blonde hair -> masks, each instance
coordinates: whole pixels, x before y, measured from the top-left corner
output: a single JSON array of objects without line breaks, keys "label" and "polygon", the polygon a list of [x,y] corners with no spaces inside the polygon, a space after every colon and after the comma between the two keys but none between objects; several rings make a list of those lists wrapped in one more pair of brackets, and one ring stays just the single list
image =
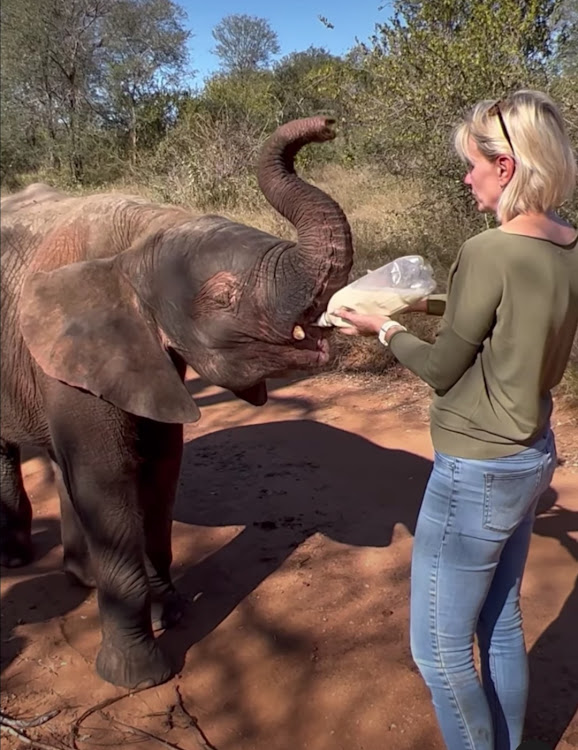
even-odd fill
[{"label": "blonde hair", "polygon": [[517,215],[530,212],[546,212],[555,209],[571,196],[576,185],[577,164],[561,114],[552,100],[544,93],[532,90],[520,90],[498,102],[486,100],[477,104],[454,131],[454,146],[460,158],[467,162],[471,139],[475,142],[481,154],[492,161],[502,154],[514,156],[516,166],[513,177],[503,191],[497,207],[497,218],[502,223],[508,221]]}]

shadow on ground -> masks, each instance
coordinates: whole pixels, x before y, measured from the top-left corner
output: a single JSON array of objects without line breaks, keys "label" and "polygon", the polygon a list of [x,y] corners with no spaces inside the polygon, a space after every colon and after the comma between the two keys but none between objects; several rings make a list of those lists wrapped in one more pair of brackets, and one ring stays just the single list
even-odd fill
[{"label": "shadow on ground", "polygon": [[[347,554],[349,548],[382,548],[390,545],[396,525],[404,527],[413,536],[420,503],[432,462],[409,452],[382,448],[358,435],[310,420],[299,420],[233,427],[206,434],[185,445],[181,482],[174,515],[179,538],[190,540],[190,550],[176,573],[177,584],[192,600],[201,592],[182,625],[160,637],[182,670],[188,650],[211,634],[260,585],[307,543],[321,535],[334,543],[327,557]],[[531,684],[526,734],[556,745],[574,715],[578,690],[578,670],[571,660],[578,618],[578,590],[576,586],[559,614],[538,639],[530,651]],[[75,609],[87,596],[86,590],[72,587],[60,572],[42,572],[37,561],[17,575],[44,574],[15,584],[3,600],[2,670],[15,659],[25,643],[9,634],[18,622],[39,622],[62,616]],[[534,533],[555,538],[578,560],[577,544],[569,534],[577,529],[577,514],[556,506],[553,490],[544,497]],[[311,659],[311,643],[306,637],[278,627],[273,634],[264,613],[247,604],[255,628],[260,630],[280,653],[294,654],[296,660]],[[195,528],[235,527],[226,543],[213,545],[206,554],[195,549]],[[330,586],[342,586],[344,597],[356,598],[354,568],[342,583],[329,579],[322,606],[347,607]],[[35,521],[41,556],[59,544],[59,529],[56,521]],[[376,648],[384,619],[393,615],[386,602],[372,603],[368,617],[378,614],[383,619],[367,647]],[[405,639],[406,621],[401,617],[394,637]],[[237,676],[228,676],[238,690],[243,670],[241,665]],[[409,568],[393,573],[407,579]],[[325,575],[325,567],[317,565],[316,575]],[[294,564],[307,566],[305,557]],[[411,662],[406,651],[402,660]],[[349,644],[342,644],[344,655]]]},{"label": "shadow on ground", "polygon": [[384,449],[354,434],[312,421],[301,420],[239,427],[214,432],[186,444],[180,490],[174,516],[176,521],[202,526],[238,526],[245,527],[226,546],[182,574],[178,586],[191,594],[209,590],[213,596],[211,607],[199,608],[181,646],[182,651],[211,631],[263,580],[280,567],[290,554],[309,537],[318,533],[343,544],[364,547],[383,547],[390,544],[395,523],[401,523],[413,535],[420,502],[431,467],[431,461],[405,451]]},{"label": "shadow on ground", "polygon": [[[542,633],[529,651],[530,684],[525,731],[526,736],[543,740],[552,748],[556,746],[578,710],[578,662],[576,645],[578,626],[578,575],[574,586],[558,615]],[[539,514],[534,526],[534,533],[541,536],[554,538],[578,561],[578,543],[570,534],[578,532],[578,512],[554,505],[557,494],[550,489],[542,499],[538,510]],[[572,738],[572,745],[578,747],[578,732]]]}]

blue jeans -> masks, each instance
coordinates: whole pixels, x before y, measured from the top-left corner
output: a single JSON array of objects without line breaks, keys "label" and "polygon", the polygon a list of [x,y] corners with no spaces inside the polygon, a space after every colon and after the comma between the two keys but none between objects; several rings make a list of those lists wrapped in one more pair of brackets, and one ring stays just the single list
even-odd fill
[{"label": "blue jeans", "polygon": [[[520,586],[528,551],[538,498],[549,486],[556,464],[556,448],[553,434],[550,430],[546,436],[516,455],[492,460],[468,460],[437,453],[418,518],[413,548],[411,582],[411,648],[413,657],[430,691],[439,724],[448,750],[516,750],[521,742],[528,690],[528,669],[519,602]],[[481,679],[475,669],[473,651],[475,635],[480,653]]]}]

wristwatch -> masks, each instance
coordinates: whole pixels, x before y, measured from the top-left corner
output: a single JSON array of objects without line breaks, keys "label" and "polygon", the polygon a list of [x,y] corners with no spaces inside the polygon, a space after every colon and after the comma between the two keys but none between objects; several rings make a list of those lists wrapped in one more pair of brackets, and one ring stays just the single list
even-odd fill
[{"label": "wristwatch", "polygon": [[389,345],[385,337],[386,332],[391,328],[396,327],[403,331],[407,331],[407,328],[398,322],[394,320],[387,320],[381,327],[378,334],[378,338],[380,342],[383,346],[388,347]]}]

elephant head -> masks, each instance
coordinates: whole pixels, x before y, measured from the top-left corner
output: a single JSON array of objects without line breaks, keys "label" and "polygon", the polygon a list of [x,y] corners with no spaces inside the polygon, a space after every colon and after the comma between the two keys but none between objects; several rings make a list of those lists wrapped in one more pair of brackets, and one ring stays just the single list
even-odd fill
[{"label": "elephant head", "polygon": [[[296,176],[293,159],[305,144],[334,139],[333,120],[316,117],[290,122],[277,129],[263,147],[258,168],[259,185],[270,204],[297,228],[297,242],[292,242],[215,215],[196,216],[179,209],[125,200],[111,215],[103,210],[92,215],[70,243],[89,245],[79,260],[51,270],[31,272],[25,282],[20,308],[20,321],[26,345],[45,373],[100,396],[131,412],[161,421],[180,422],[194,421],[199,414],[175,369],[174,362],[185,361],[206,380],[258,405],[267,401],[265,379],[293,371],[317,368],[328,361],[329,349],[325,331],[313,325],[334,292],[347,283],[353,256],[350,227],[342,210],[327,194]],[[123,236],[127,246],[117,252],[97,252],[89,247]]]}]

